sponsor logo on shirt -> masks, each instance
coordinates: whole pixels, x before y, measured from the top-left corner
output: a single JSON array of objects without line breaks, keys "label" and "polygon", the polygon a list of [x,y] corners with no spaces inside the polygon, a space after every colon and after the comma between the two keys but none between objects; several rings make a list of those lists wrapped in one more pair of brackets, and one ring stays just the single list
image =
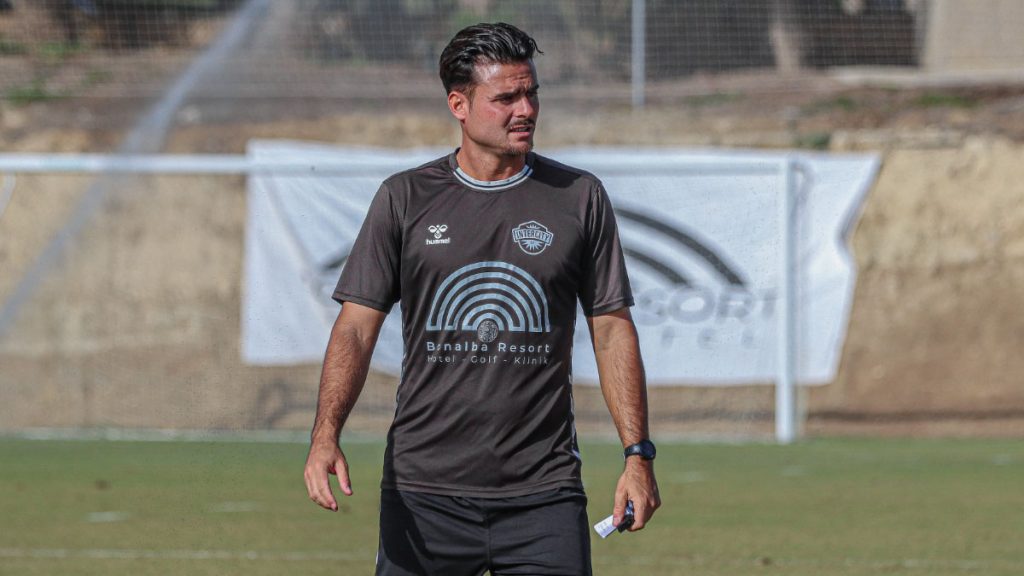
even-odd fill
[{"label": "sponsor logo on shirt", "polygon": [[537,255],[544,251],[552,242],[554,238],[554,234],[547,229],[544,225],[536,221],[531,221],[521,224],[512,230],[512,235],[513,239],[526,254],[533,255]]},{"label": "sponsor logo on shirt", "polygon": [[446,364],[468,363],[473,364],[548,365],[552,352],[550,343],[523,344],[506,342],[501,338],[503,333],[550,333],[551,327],[547,298],[540,283],[526,271],[509,263],[497,261],[486,261],[467,265],[450,274],[435,291],[431,304],[426,328],[426,332],[469,332],[473,336],[452,338],[448,337],[426,341],[427,362]]},{"label": "sponsor logo on shirt", "polygon": [[482,341],[492,341],[499,331],[545,333],[551,330],[547,298],[539,282],[525,270],[509,263],[494,261],[467,265],[450,274],[437,289],[431,303],[426,331],[474,331]]},{"label": "sponsor logo on shirt", "polygon": [[432,225],[428,227],[429,233],[433,235],[433,239],[426,239],[426,245],[447,244],[451,243],[451,239],[443,237],[448,228],[447,224],[441,224],[439,225]]}]

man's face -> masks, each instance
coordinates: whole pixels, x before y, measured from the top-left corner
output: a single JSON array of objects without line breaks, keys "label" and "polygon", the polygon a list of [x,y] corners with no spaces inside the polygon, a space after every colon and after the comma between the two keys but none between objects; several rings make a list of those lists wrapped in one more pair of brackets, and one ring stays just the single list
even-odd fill
[{"label": "man's face", "polygon": [[477,64],[475,68],[476,83],[470,94],[455,92],[449,95],[449,104],[452,112],[462,124],[464,139],[480,148],[502,156],[523,156],[532,149],[536,122],[539,112],[538,85],[534,65],[531,61],[505,64],[497,63]]}]

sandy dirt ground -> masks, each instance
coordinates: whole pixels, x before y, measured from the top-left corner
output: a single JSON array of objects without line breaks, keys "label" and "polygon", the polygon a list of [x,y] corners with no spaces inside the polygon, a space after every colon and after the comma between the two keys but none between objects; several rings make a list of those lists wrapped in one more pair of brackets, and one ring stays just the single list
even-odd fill
[{"label": "sandy dirt ground", "polygon": [[[652,85],[648,109],[633,112],[625,105],[628,87],[616,86],[599,96],[555,88],[546,94],[538,148],[578,144],[881,151],[884,163],[851,242],[860,271],[851,322],[837,380],[801,395],[810,434],[1024,435],[1024,317],[1019,312],[1024,266],[1024,87],[972,87],[941,90],[848,86],[821,72],[785,78],[762,71]],[[0,343],[0,428],[48,427],[247,428],[306,428],[313,418],[318,366],[263,368],[243,365],[238,356],[245,206],[244,180],[239,177],[161,177],[109,179],[105,204],[40,285]],[[179,153],[241,153],[252,138],[283,138],[386,147],[455,146],[458,131],[437,98],[346,97],[339,93],[315,98],[224,98],[207,94],[181,106],[164,151]],[[22,105],[0,103],[0,149],[6,152],[101,152],[115,149],[126,131],[151,102],[148,91],[112,97],[110,82],[99,82],[79,96]],[[82,176],[24,175],[0,220],[0,303],[8,299],[27,270],[62,227],[93,178]],[[771,432],[773,391],[769,385],[735,389],[665,388],[651,389],[654,428],[664,435],[753,435]],[[373,375],[349,429],[379,433],[390,419],[395,382]],[[612,433],[598,390],[578,386],[577,411],[583,432]],[[347,79],[366,93],[375,76],[356,73]],[[157,75],[169,76],[180,69],[180,59],[170,58]],[[121,73],[129,77],[145,64],[120,61]]]}]

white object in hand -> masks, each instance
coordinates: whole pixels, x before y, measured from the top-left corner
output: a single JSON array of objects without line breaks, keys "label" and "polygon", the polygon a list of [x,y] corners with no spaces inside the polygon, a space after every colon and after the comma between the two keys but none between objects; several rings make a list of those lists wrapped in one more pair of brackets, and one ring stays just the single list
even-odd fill
[{"label": "white object in hand", "polygon": [[616,530],[616,526],[613,522],[615,516],[611,515],[594,525],[594,529],[603,540],[605,538]]}]

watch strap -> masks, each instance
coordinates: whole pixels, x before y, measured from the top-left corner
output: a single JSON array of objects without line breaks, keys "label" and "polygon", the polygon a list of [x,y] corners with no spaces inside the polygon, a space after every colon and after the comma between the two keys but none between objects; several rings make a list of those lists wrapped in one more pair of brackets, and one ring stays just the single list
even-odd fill
[{"label": "watch strap", "polygon": [[647,439],[644,439],[639,442],[629,446],[624,449],[624,458],[636,455],[645,460],[654,460],[656,455],[656,449],[654,443]]}]

